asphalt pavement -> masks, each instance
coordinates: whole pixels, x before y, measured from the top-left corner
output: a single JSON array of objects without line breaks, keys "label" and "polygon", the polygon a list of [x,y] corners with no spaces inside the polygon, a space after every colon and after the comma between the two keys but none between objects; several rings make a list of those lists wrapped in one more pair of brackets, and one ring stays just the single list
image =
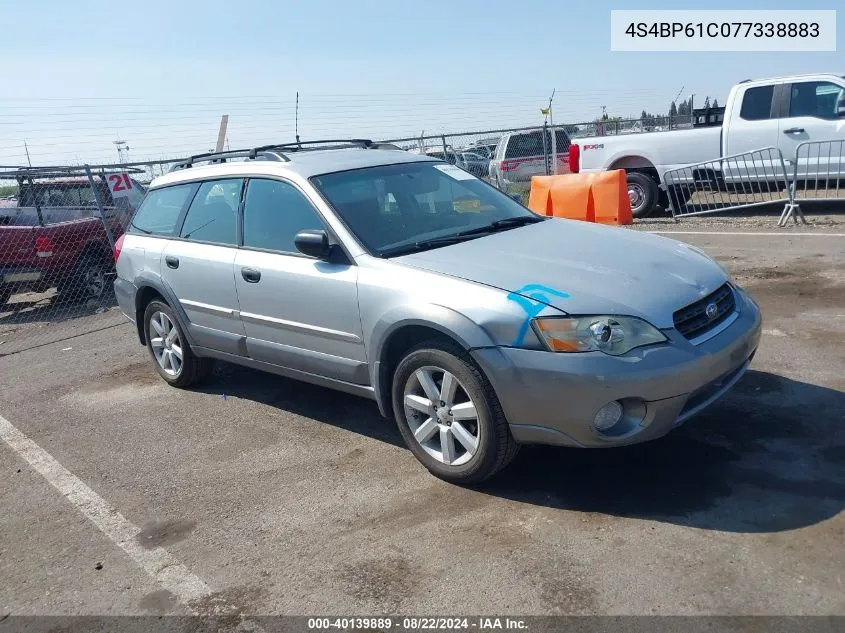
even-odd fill
[{"label": "asphalt pavement", "polygon": [[[381,419],[373,402],[243,368],[219,364],[209,384],[190,390],[171,389],[158,377],[130,325],[117,321],[97,330],[0,358],[0,415],[7,423],[0,453],[0,614],[242,613],[247,614],[845,614],[845,253],[843,236],[774,232],[770,235],[675,234],[715,255],[759,301],[765,317],[763,340],[750,371],[722,401],[666,438],[644,445],[607,451],[525,447],[512,465],[492,481],[472,489],[447,484],[429,475],[404,447],[392,421]],[[682,230],[672,223],[649,230]]]}]

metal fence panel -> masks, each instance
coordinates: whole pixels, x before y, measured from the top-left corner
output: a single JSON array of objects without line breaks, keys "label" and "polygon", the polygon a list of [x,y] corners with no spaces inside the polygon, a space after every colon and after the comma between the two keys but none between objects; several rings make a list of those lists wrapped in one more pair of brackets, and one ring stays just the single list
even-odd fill
[{"label": "metal fence panel", "polygon": [[838,140],[810,141],[800,143],[796,148],[793,164],[792,176],[793,188],[793,202],[804,200],[828,200],[845,198],[845,139]]},{"label": "metal fence panel", "polygon": [[665,171],[663,179],[673,218],[701,215],[722,211],[730,211],[781,202],[788,204],[791,198],[788,175],[785,162],[779,149],[770,147],[720,158]]},{"label": "metal fence panel", "polygon": [[144,192],[144,188],[135,178],[143,173],[72,167],[24,168],[0,172],[0,293],[0,355],[6,355],[119,323],[123,320],[117,311],[112,289],[114,274],[113,251],[115,241],[124,231]]}]

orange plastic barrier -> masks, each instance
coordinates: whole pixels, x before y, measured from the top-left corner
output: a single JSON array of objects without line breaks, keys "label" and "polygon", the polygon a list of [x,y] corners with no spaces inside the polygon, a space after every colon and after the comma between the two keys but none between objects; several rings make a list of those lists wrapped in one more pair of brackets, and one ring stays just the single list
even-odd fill
[{"label": "orange plastic barrier", "polygon": [[543,215],[614,225],[632,224],[632,216],[624,169],[611,171],[551,176],[533,176],[528,206],[534,212]]}]

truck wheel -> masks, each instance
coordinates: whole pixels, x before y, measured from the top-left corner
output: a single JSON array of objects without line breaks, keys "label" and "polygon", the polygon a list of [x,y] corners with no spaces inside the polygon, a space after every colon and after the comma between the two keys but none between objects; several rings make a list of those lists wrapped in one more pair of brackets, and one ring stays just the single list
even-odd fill
[{"label": "truck wheel", "polygon": [[72,273],[57,283],[59,292],[63,297],[65,301],[78,302],[86,301],[90,299],[101,300],[107,298],[111,289],[108,277],[111,267],[104,257],[92,252],[88,252],[82,255],[77,262]]},{"label": "truck wheel", "polygon": [[13,293],[12,294],[13,287],[10,285],[0,285],[0,307],[4,306]]},{"label": "truck wheel", "polygon": [[392,390],[393,412],[400,432],[412,453],[435,476],[454,483],[469,484],[484,481],[506,466],[516,456],[519,446],[513,438],[498,399],[488,380],[474,365],[464,351],[454,344],[433,340],[415,346],[400,362],[393,375]]},{"label": "truck wheel", "polygon": [[657,202],[659,192],[657,184],[654,180],[647,175],[639,172],[627,172],[626,176],[628,192],[633,217],[638,218],[644,218],[651,214]]}]

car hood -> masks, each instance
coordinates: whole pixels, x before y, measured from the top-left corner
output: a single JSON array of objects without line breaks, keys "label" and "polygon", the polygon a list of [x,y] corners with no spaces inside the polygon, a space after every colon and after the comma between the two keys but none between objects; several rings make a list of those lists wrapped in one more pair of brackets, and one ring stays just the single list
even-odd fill
[{"label": "car hood", "polygon": [[395,258],[394,262],[420,269],[464,279],[526,296],[570,314],[612,314],[638,316],[661,328],[673,327],[673,312],[714,291],[729,279],[725,270],[696,248],[671,239],[627,229],[559,219],[550,220],[431,250]]}]

